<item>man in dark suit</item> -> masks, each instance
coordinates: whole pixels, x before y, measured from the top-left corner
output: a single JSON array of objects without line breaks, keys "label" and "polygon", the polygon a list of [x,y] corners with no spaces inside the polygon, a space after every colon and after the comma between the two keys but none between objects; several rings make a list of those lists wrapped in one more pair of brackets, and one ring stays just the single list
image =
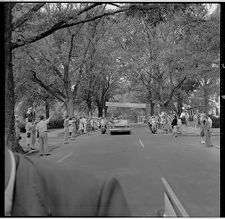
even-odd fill
[{"label": "man in dark suit", "polygon": [[59,164],[44,160],[40,161],[17,154],[14,154],[5,147],[5,216],[105,216],[130,216],[130,212],[126,201],[119,183],[116,179],[104,180],[99,179],[94,176],[75,170],[62,168]]}]

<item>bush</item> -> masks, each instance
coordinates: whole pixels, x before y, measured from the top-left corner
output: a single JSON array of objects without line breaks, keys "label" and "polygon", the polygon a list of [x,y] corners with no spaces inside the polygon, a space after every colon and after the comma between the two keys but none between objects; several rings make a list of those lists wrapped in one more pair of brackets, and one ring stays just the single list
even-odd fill
[{"label": "bush", "polygon": [[210,115],[210,117],[212,120],[212,128],[220,128],[220,117],[217,117]]},{"label": "bush", "polygon": [[56,120],[50,120],[50,122],[48,124],[48,129],[63,128],[64,119],[58,119]]},{"label": "bush", "polygon": [[20,122],[20,131],[21,133],[25,133],[26,132],[25,125],[26,127],[26,123],[24,122]]}]

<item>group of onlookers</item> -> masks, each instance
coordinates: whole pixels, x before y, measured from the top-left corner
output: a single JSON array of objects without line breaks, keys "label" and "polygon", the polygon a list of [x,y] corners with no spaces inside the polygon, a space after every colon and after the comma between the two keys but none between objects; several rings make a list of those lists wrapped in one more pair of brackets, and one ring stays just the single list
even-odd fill
[{"label": "group of onlookers", "polygon": [[[35,145],[37,141],[39,144],[39,148],[40,156],[49,155],[50,155],[48,145],[47,125],[53,115],[52,115],[47,119],[45,120],[44,116],[42,115],[37,119],[35,119],[30,117],[26,118],[26,123],[25,127],[26,133],[26,141],[27,151],[34,150],[35,150]],[[21,139],[20,132],[20,124],[19,119],[20,118],[16,117],[15,122],[15,127],[16,137],[19,141]]]},{"label": "group of onlookers", "polygon": [[68,116],[67,115],[64,121],[64,143],[67,144],[69,143],[69,139],[74,140],[77,135],[89,133],[92,131],[99,129],[104,125],[106,125],[106,119],[104,118],[88,117],[84,115],[85,116],[79,116],[81,117],[76,116],[72,118],[71,118]]},{"label": "group of onlookers", "polygon": [[148,119],[148,123],[149,127],[152,132],[152,133],[156,133],[156,132],[158,128],[162,129],[163,133],[162,131],[163,134],[167,134],[170,132],[172,132],[174,136],[177,136],[177,134],[180,134],[182,130],[182,123],[181,119],[176,116],[174,116],[174,119],[171,115],[164,113],[163,114],[150,116]]},{"label": "group of onlookers", "polygon": [[[174,115],[174,116],[164,113],[160,115],[154,115],[150,117],[149,116],[148,122],[150,130],[154,133],[154,130],[157,130],[158,127],[162,129],[162,134],[166,134],[170,132],[172,133],[172,136],[176,137],[180,134],[182,133],[182,127],[184,124],[187,125],[188,118],[186,114],[184,113],[183,112],[180,116]],[[200,112],[202,113],[195,113],[193,116],[195,127],[199,127],[200,129],[200,133],[201,141],[199,141],[203,144],[206,144],[207,148],[212,146],[211,139],[212,126],[212,122],[211,117],[207,116],[205,112]]]},{"label": "group of onlookers", "polygon": [[[80,117],[76,116],[72,117],[67,116],[64,120],[64,143],[67,144],[69,143],[69,139],[74,140],[77,135],[82,134],[89,133],[102,127],[106,127],[107,122],[106,118],[100,118],[81,116]],[[45,155],[49,155],[48,148],[47,125],[52,116],[45,120],[44,121],[44,116],[40,116],[38,121],[31,118],[27,118],[25,127],[26,131],[26,143],[28,151],[36,149],[35,148],[36,141],[39,143],[40,153],[41,156]],[[182,116],[172,115],[165,113],[158,115],[154,115],[148,118],[148,123],[150,130],[155,134],[158,128],[162,129],[164,135],[165,134],[172,133],[172,136],[176,137],[182,133],[182,125],[185,124],[187,125],[187,121],[185,122],[183,121],[187,120],[186,115],[184,119]],[[209,147],[211,146],[211,142],[212,120],[203,112],[194,114],[193,118],[195,123],[195,126],[200,128],[201,143],[205,143]],[[16,117],[15,122],[15,127],[16,137],[19,141],[21,139],[20,132],[20,123],[18,117]]]},{"label": "group of onlookers", "polygon": [[[26,123],[25,127],[26,133],[26,141],[27,151],[34,150],[35,150],[35,145],[37,141],[39,143],[40,155],[49,155],[48,148],[47,125],[49,122],[52,116],[45,120],[44,121],[44,116],[41,116],[37,119],[35,119],[30,117],[26,118]],[[102,126],[106,124],[106,119],[104,118],[100,118],[81,116],[80,117],[76,116],[72,117],[66,116],[66,117],[63,124],[64,128],[64,142],[65,144],[69,143],[69,139],[74,140],[77,135],[80,134],[84,134],[98,129]],[[20,130],[20,122],[18,117],[16,115],[15,122],[15,127],[16,137],[19,141],[21,139]]]}]

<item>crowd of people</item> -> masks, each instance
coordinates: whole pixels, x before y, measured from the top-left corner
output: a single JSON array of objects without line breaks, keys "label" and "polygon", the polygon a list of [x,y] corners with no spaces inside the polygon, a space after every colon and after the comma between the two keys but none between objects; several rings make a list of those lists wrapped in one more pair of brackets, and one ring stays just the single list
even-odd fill
[{"label": "crowd of people", "polygon": [[[25,128],[26,132],[26,144],[27,152],[36,149],[34,144],[38,143],[39,146],[40,156],[50,155],[48,148],[47,123],[48,124],[53,115],[46,119],[42,115],[37,118],[29,114],[27,115]],[[106,127],[107,120],[103,117],[98,118],[94,117],[89,117],[84,115],[79,117],[79,116],[70,117],[67,115],[64,120],[63,124],[64,130],[64,144],[68,144],[70,140],[74,140],[77,135],[85,134],[95,130],[101,129],[101,127]],[[19,141],[21,139],[20,130],[20,121],[18,115],[15,118],[15,127],[16,137]]]},{"label": "crowd of people", "polygon": [[[107,119],[103,117],[98,118],[89,116],[82,115],[84,116],[76,116],[72,117],[66,116],[63,123],[64,129],[64,144],[68,144],[70,140],[74,140],[77,135],[85,134],[95,130],[101,129],[103,126],[106,130]],[[49,155],[48,142],[47,129],[47,125],[52,117],[51,115],[47,120],[41,115],[38,119],[34,119],[31,115],[26,118],[26,141],[27,151],[35,150],[35,144],[38,143],[39,145],[40,156]],[[182,127],[188,123],[188,118],[187,113],[183,113],[179,116],[163,112],[158,115],[149,116],[148,120],[147,122],[152,133],[156,134],[158,129],[161,129],[163,134],[173,133],[172,134],[173,137],[177,137],[183,133]],[[196,113],[193,115],[193,119],[195,127],[199,127],[200,133],[201,143],[206,144],[208,148],[212,145],[211,143],[212,121],[203,111],[202,113]],[[17,116],[15,120],[15,125],[16,137],[19,141],[21,139],[20,132],[20,124],[19,119]]]},{"label": "crowd of people", "polygon": [[84,115],[79,117],[77,116],[71,118],[68,116],[65,118],[63,126],[64,126],[64,143],[67,144],[69,143],[69,139],[74,140],[77,135],[85,134],[88,133],[88,134],[92,131],[97,130],[104,126],[105,128],[106,124],[106,118],[102,117],[98,118],[94,117],[88,117]]},{"label": "crowd of people", "polygon": [[[183,125],[187,126],[188,124],[189,116],[188,114],[183,112],[180,116],[164,113],[157,115],[150,116],[148,119],[148,124],[151,131],[151,132],[155,134],[158,128],[162,129],[162,133],[165,134],[172,133],[172,136],[177,137],[178,137],[178,135],[182,134],[182,129]],[[200,139],[201,137],[200,143],[205,144],[206,144],[207,148],[212,146],[211,138],[212,128],[212,121],[210,117],[204,112],[198,113],[198,112],[193,115],[193,121],[195,125],[193,126],[198,127],[199,127],[200,131]]]}]

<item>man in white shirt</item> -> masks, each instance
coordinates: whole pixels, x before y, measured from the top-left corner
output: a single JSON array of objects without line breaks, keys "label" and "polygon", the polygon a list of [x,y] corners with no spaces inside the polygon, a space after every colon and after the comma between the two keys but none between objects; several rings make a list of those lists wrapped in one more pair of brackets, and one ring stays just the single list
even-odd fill
[{"label": "man in white shirt", "polygon": [[38,135],[39,135],[40,152],[40,156],[49,155],[51,154],[48,151],[48,139],[47,128],[47,124],[48,124],[50,120],[53,115],[51,115],[48,119],[44,120],[44,116],[42,114],[40,117],[40,121],[37,125],[36,127]]}]

